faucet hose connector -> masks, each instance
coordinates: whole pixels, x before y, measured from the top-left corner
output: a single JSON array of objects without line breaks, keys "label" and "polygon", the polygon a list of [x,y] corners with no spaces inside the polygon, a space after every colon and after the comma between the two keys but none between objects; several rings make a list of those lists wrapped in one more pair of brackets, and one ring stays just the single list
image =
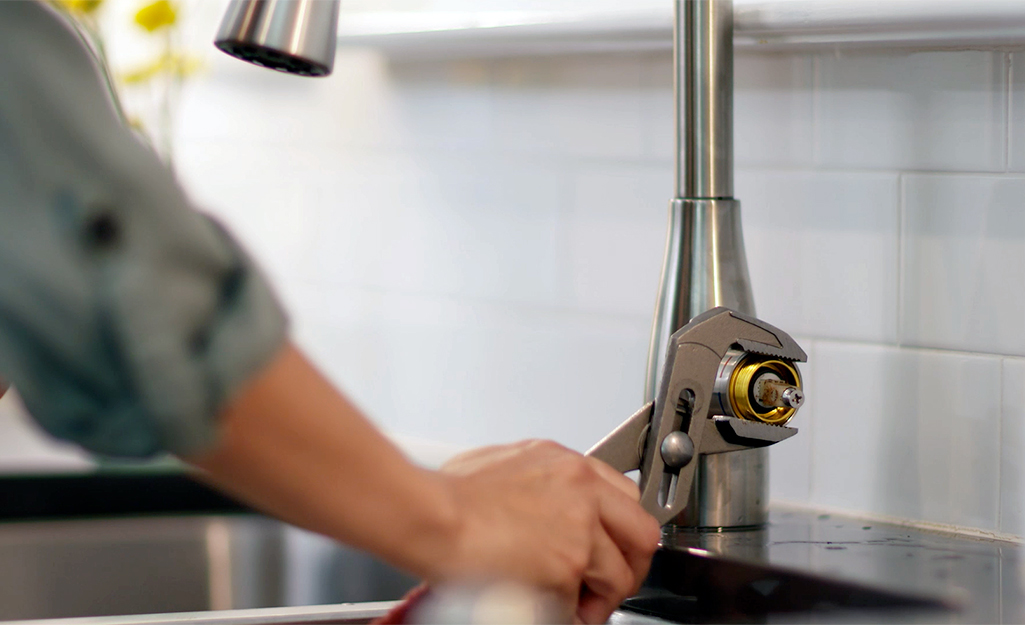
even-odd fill
[{"label": "faucet hose connector", "polygon": [[782,426],[792,419],[804,401],[801,376],[796,364],[788,361],[763,356],[734,349],[728,352],[719,367],[713,390],[713,408],[718,414]]}]

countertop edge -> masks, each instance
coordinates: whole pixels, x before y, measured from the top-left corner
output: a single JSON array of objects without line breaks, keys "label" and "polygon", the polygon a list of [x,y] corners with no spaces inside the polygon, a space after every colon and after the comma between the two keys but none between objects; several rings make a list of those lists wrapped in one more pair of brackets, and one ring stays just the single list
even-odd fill
[{"label": "countertop edge", "polygon": [[291,625],[321,623],[336,625],[342,623],[365,622],[382,616],[397,605],[400,601],[385,601],[351,604],[273,608],[264,608],[178,613],[98,617],[83,617],[21,621],[8,621],[3,625],[271,625],[286,624]]}]

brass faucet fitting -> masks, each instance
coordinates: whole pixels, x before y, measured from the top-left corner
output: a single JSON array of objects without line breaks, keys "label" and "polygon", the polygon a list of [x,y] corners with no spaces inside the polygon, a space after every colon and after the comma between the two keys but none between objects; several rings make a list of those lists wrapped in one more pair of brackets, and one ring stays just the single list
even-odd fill
[{"label": "brass faucet fitting", "polygon": [[800,372],[793,363],[732,349],[721,362],[715,383],[713,401],[718,401],[718,411],[723,415],[775,425],[784,425],[792,418],[804,400]]}]

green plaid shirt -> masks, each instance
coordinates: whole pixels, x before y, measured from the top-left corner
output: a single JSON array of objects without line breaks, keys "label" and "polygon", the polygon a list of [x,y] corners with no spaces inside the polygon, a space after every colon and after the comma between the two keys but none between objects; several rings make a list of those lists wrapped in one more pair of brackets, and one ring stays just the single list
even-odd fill
[{"label": "green plaid shirt", "polygon": [[166,451],[189,455],[211,445],[216,435],[216,416],[225,401],[284,345],[286,319],[265,279],[224,229],[194,209],[160,160],[120,122],[91,54],[72,28],[41,2],[0,2],[0,376],[15,384],[32,416],[51,434],[103,455],[143,457]]}]

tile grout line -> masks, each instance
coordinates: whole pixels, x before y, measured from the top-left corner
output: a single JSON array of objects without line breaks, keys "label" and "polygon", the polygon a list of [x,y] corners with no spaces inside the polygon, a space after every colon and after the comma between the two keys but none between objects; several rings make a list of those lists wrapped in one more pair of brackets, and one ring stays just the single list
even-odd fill
[{"label": "tile grout line", "polygon": [[899,173],[897,188],[897,239],[896,243],[897,249],[896,326],[896,346],[903,347],[904,302],[903,295],[906,277],[905,256],[905,218],[906,214],[905,203],[905,173]]},{"label": "tile grout line", "polygon": [[999,362],[998,396],[999,400],[998,409],[997,436],[998,447],[997,452],[998,460],[997,464],[996,489],[997,496],[996,515],[996,526],[999,531],[1004,531],[1002,515],[1003,511],[1004,499],[1002,492],[1002,486],[1003,476],[1002,472],[1003,466],[1003,443],[1004,404],[1003,400],[1004,394],[1004,376],[1005,358],[1001,358]]},{"label": "tile grout line", "polygon": [[479,306],[507,312],[546,316],[571,317],[584,317],[592,320],[619,323],[636,323],[642,320],[647,324],[651,323],[650,313],[645,315],[602,311],[590,311],[570,306],[561,306],[543,302],[538,303],[500,299],[477,295],[464,295],[438,292],[409,290],[352,283],[343,283],[320,279],[302,279],[292,281],[308,288],[321,288],[337,289],[377,297],[396,297],[414,299],[432,303],[441,303],[459,306]]},{"label": "tile grout line", "polygon": [[811,81],[811,102],[812,110],[811,114],[812,136],[811,166],[815,168],[819,166],[820,154],[821,123],[820,114],[820,79],[819,74],[820,68],[819,55],[813,54],[810,59]]},{"label": "tile grout line", "polygon": [[1011,146],[1013,138],[1011,130],[1011,109],[1013,101],[1012,94],[1013,90],[1012,87],[1014,75],[1013,72],[1013,55],[1009,52],[1005,52],[1005,89],[1004,134],[1004,173],[1010,172],[1011,166]]},{"label": "tile grout line", "polygon": [[811,167],[779,165],[740,165],[735,168],[738,173],[799,173],[822,174],[849,174],[855,176],[874,176],[901,174],[910,176],[996,178],[1025,178],[1025,172],[1013,171],[983,170],[973,171],[959,170],[913,169],[890,167],[877,169],[833,166],[817,166]]},{"label": "tile grout line", "polygon": [[557,184],[558,206],[554,236],[559,243],[556,248],[556,257],[557,271],[556,278],[557,292],[569,292],[572,286],[572,261],[570,249],[571,235],[570,230],[573,208],[573,197],[572,182],[579,168],[574,164],[561,162],[558,166]]},{"label": "tile grout line", "polygon": [[1025,356],[1016,354],[974,351],[922,346],[911,344],[898,345],[891,343],[884,343],[867,340],[863,341],[839,338],[821,337],[807,337],[809,341],[814,341],[819,344],[828,344],[842,346],[855,346],[877,348],[888,348],[910,352],[916,352],[954,356],[962,356],[982,358],[994,358],[1004,360],[1025,360]]},{"label": "tile grout line", "polygon": [[[314,147],[360,150],[345,153],[350,156],[370,154],[376,157],[391,158],[415,156],[448,159],[452,161],[478,160],[487,157],[508,161],[520,165],[536,165],[540,163],[555,165],[573,162],[586,166],[625,166],[647,168],[673,169],[672,159],[644,156],[597,156],[567,152],[561,152],[500,149],[488,147],[404,146],[362,146],[331,142],[316,142]],[[813,163],[809,165],[800,165],[757,163],[738,163],[735,168],[737,172],[753,171],[815,173],[842,173],[856,175],[868,175],[891,174],[899,169],[889,167],[880,168],[831,166]],[[899,170],[909,175],[975,177],[998,176],[1009,174],[1025,177],[1025,173],[1002,167],[998,170],[979,170],[905,169]],[[227,139],[204,140],[189,142],[196,145],[237,147],[237,143]],[[291,142],[265,141],[259,140],[249,144],[256,147],[269,148],[297,145]],[[813,110],[813,135],[818,136],[818,114]],[[817,147],[813,145],[813,152],[817,152]]]},{"label": "tile grout line", "polygon": [[[815,442],[816,422],[818,419],[815,415],[815,411],[812,409],[811,414],[810,430],[811,440],[809,455],[808,484],[807,500],[810,505],[815,501],[815,484],[816,468],[817,464],[816,460],[817,456]],[[809,371],[809,376],[814,385],[816,379],[815,370],[816,368],[814,359],[812,357],[816,352],[817,340],[811,339],[809,347],[809,358],[810,362]],[[813,406],[817,403],[813,400]]]}]

